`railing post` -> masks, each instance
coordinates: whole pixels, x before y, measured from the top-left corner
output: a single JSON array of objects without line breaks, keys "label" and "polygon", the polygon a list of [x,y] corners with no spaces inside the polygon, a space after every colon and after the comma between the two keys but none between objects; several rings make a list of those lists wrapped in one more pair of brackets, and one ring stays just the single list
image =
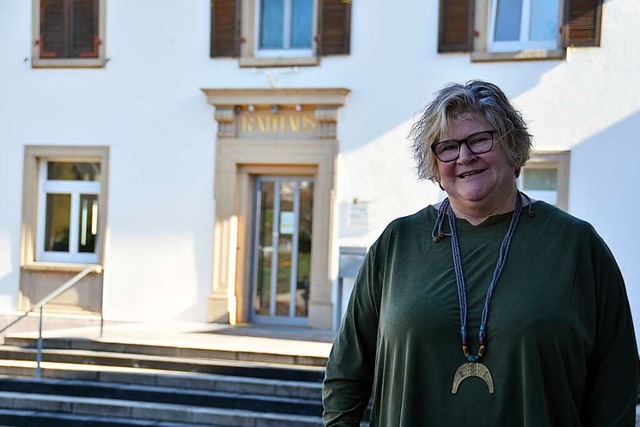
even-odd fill
[{"label": "railing post", "polygon": [[[103,269],[99,266],[92,266],[86,268],[37,303],[31,306],[31,308],[18,318],[6,325],[0,329],[0,334],[24,318],[33,311],[39,309],[40,313],[39,322],[39,332],[37,354],[36,379],[41,380],[41,368],[43,345],[42,329],[43,319],[43,309],[46,304],[73,286],[74,286],[84,277],[93,272],[100,273]],[[102,312],[101,313],[101,320],[100,335],[102,336],[103,331],[104,319]]]},{"label": "railing post", "polygon": [[43,306],[41,306],[39,312],[40,310],[39,327],[39,332],[37,350],[37,359],[36,376],[36,380],[41,380],[41,363],[42,359],[43,339],[42,335],[43,315]]}]

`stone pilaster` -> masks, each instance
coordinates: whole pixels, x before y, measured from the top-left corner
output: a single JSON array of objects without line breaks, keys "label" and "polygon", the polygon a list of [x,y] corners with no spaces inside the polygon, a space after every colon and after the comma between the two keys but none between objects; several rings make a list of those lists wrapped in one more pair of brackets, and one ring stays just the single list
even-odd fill
[{"label": "stone pilaster", "polygon": [[318,138],[325,139],[335,139],[337,136],[337,107],[321,107],[316,110],[316,118],[318,122]]},{"label": "stone pilaster", "polygon": [[235,111],[233,107],[216,107],[214,117],[218,124],[218,132],[217,134],[218,138],[231,138],[235,137],[235,123],[236,115]]}]

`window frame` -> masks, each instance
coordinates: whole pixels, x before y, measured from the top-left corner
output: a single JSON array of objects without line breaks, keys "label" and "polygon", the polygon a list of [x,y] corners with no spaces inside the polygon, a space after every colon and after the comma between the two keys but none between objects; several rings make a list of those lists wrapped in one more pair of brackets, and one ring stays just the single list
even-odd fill
[{"label": "window frame", "polygon": [[319,64],[318,40],[319,22],[319,14],[320,0],[313,0],[312,33],[312,45],[310,49],[275,49],[263,50],[259,49],[260,19],[260,0],[241,0],[241,23],[250,23],[247,25],[241,25],[241,40],[239,64],[242,67],[295,66],[311,66]]},{"label": "window frame", "polygon": [[[308,58],[314,56],[314,40],[317,36],[313,27],[317,28],[318,17],[317,0],[312,0],[312,14],[311,19],[312,21],[311,48],[296,48],[270,49],[260,49],[261,19],[261,5],[264,0],[255,0],[254,41],[254,58]],[[283,0],[284,4],[283,35],[283,44],[288,45],[290,33],[291,35],[293,0]]]},{"label": "window frame", "polygon": [[[530,158],[522,169],[517,181],[520,188],[523,177],[524,170],[528,168],[547,169],[555,169],[557,172],[557,185],[556,190],[557,196],[556,206],[563,210],[568,212],[569,208],[569,188],[570,166],[570,151],[537,151],[532,154]],[[526,193],[526,189],[522,190]]]},{"label": "window frame", "polygon": [[[99,207],[102,173],[99,181],[89,181],[49,180],[47,177],[48,163],[58,159],[40,158],[39,163],[39,173],[37,218],[38,224],[36,231],[36,261],[47,262],[57,262],[83,264],[98,264],[97,246],[95,253],[78,253],[79,208],[81,195],[97,195]],[[48,194],[69,194],[71,199],[69,226],[69,248],[68,252],[46,251],[44,243],[46,226],[46,199]]]},{"label": "window frame", "polygon": [[[89,265],[104,265],[104,257],[108,196],[109,164],[109,147],[101,146],[41,146],[29,145],[25,147],[24,158],[23,183],[22,229],[21,238],[21,267],[53,270],[75,268],[83,268]],[[47,161],[66,162],[96,162],[101,164],[100,192],[98,196],[98,232],[96,238],[95,253],[89,254],[74,254],[43,251],[44,221],[44,202],[46,195],[45,188],[41,187],[41,183],[46,180],[46,165]],[[96,187],[86,184],[95,184],[96,182],[67,181],[67,183],[75,183],[76,191],[89,190],[81,194],[90,194]],[[63,181],[49,181],[54,183],[46,188],[52,191],[48,194],[59,193],[70,194],[68,190],[56,184]],[[70,232],[70,250],[72,236]],[[45,254],[54,255],[41,257]]]},{"label": "window frame", "polygon": [[291,57],[261,58],[255,56],[256,34],[255,15],[255,0],[210,0],[211,11],[210,28],[210,55],[211,59],[228,58],[238,59],[239,67],[280,67],[315,66],[319,64],[321,56],[351,55],[351,30],[352,0],[314,0],[315,17],[313,22],[312,57]]},{"label": "window frame", "polygon": [[563,0],[558,0],[557,21],[558,32],[555,41],[530,41],[529,37],[531,26],[531,4],[533,0],[522,0],[521,20],[520,31],[520,40],[516,41],[494,41],[497,12],[497,7],[499,0],[489,0],[489,13],[487,31],[487,52],[518,52],[535,50],[550,51],[557,50],[561,43],[560,32],[562,20]]},{"label": "window frame", "polygon": [[41,14],[42,0],[32,0],[32,39],[31,60],[33,68],[101,68],[105,66],[107,61],[106,56],[105,40],[106,26],[106,6],[107,0],[98,0],[98,36],[99,42],[98,47],[98,56],[95,58],[42,58],[40,55],[40,34]]}]

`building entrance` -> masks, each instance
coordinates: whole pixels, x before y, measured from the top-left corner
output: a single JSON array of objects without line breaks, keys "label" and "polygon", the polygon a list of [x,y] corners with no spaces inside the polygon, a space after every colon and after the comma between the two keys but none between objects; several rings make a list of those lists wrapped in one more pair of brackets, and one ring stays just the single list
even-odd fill
[{"label": "building entrance", "polygon": [[252,233],[253,240],[251,281],[252,287],[251,320],[258,323],[265,323],[299,325],[307,325],[310,293],[313,197],[314,179],[310,177],[262,176],[255,179],[254,196],[254,221]]}]

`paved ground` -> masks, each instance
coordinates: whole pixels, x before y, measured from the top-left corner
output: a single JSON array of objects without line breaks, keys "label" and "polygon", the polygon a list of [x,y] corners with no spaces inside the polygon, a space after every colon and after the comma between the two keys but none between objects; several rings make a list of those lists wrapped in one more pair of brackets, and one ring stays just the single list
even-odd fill
[{"label": "paved ground", "polygon": [[[328,357],[335,334],[330,331],[322,331],[303,328],[264,326],[234,326],[218,324],[179,322],[167,323],[138,323],[106,325],[100,334],[100,328],[95,326],[70,328],[45,331],[44,338],[63,337],[75,337],[127,343],[162,345],[235,351],[261,352],[277,354],[324,357]],[[37,331],[29,334],[37,336]],[[26,335],[23,331],[20,335]]]}]

